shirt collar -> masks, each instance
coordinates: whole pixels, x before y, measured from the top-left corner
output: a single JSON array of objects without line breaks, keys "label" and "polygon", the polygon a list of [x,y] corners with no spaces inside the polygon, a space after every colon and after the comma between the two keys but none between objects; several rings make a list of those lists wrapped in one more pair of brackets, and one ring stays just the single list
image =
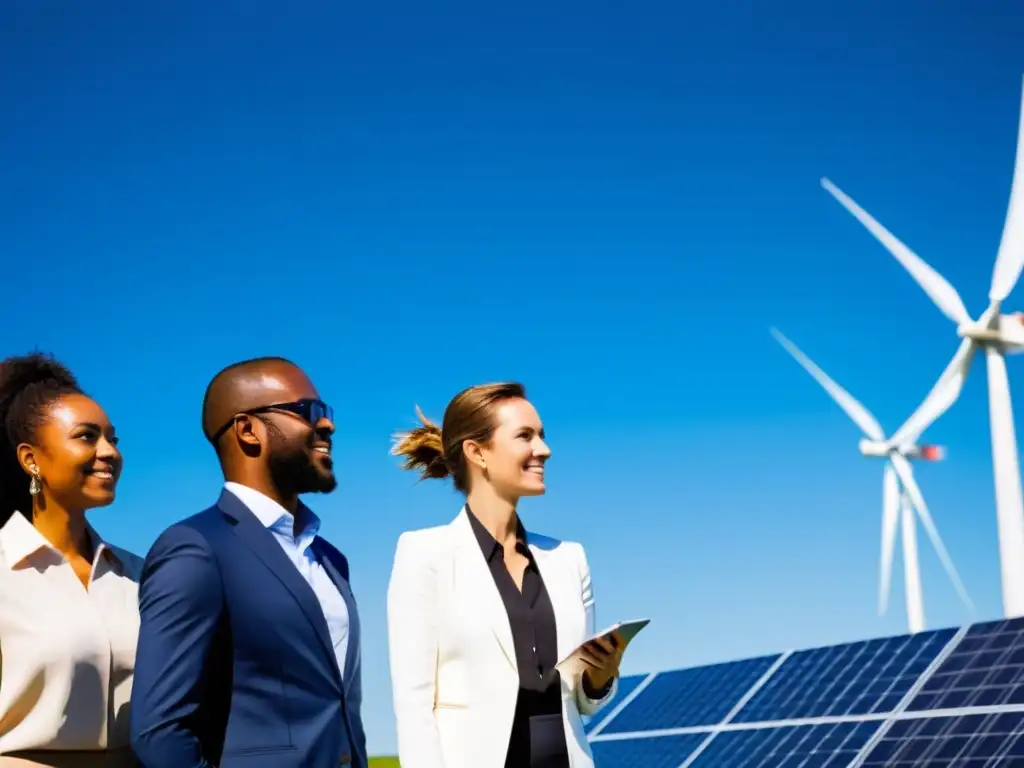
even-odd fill
[{"label": "shirt collar", "polygon": [[[28,558],[41,550],[47,550],[63,560],[64,556],[38,531],[26,517],[19,512],[15,512],[0,530],[0,547],[3,551],[5,563],[9,569],[13,569],[23,563]],[[122,563],[114,549],[103,540],[91,525],[87,524],[87,533],[93,547],[94,554],[93,563],[97,562],[100,556],[105,553],[118,564]]]},{"label": "shirt collar", "polygon": [[[280,504],[259,491],[235,482],[227,481],[224,487],[238,498],[253,514],[266,529],[282,532],[287,532],[290,537],[294,530],[294,516]],[[321,522],[318,516],[300,501],[299,506],[299,516],[305,523],[297,538],[311,538],[316,536],[320,528]]]},{"label": "shirt collar", "polygon": [[[489,532],[472,511],[468,504],[466,504],[466,511],[476,538],[487,561],[492,562],[497,558],[502,558],[504,554],[504,548]],[[530,558],[530,552],[526,544],[526,532],[521,521],[517,518],[516,549]]]}]

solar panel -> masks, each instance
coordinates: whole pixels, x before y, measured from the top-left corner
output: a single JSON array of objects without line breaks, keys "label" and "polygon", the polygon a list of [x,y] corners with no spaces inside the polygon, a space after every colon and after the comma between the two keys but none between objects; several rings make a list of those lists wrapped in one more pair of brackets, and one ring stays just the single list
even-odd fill
[{"label": "solar panel", "polygon": [[629,678],[615,711],[610,707],[589,733],[597,768],[851,768],[1007,768],[1024,765],[1024,618],[865,641]]},{"label": "solar panel", "polygon": [[1003,712],[1002,713],[965,715],[950,717],[924,717],[894,721],[862,764],[866,768],[907,768],[911,766],[942,768],[956,766],[966,768],[992,768],[1024,765],[1024,712]]},{"label": "solar panel", "polygon": [[755,722],[842,715],[890,712],[895,709],[914,683],[954,636],[956,630],[946,629],[795,652],[788,658],[749,702],[733,717],[733,722]]},{"label": "solar panel", "polygon": [[879,722],[837,722],[824,724],[725,731],[718,733],[689,767],[698,768],[782,768],[791,766],[829,768],[849,765],[879,727]]},{"label": "solar panel", "polygon": [[626,698],[649,675],[633,675],[620,677],[616,694],[602,709],[597,715],[592,718],[584,718],[585,733],[589,733],[618,706],[620,702]]},{"label": "solar panel", "polygon": [[924,685],[908,708],[913,711],[1011,704],[1024,704],[1024,619],[987,622],[973,625],[962,640]]},{"label": "solar panel", "polygon": [[675,671],[660,674],[621,712],[602,727],[601,732],[605,734],[645,731],[716,724],[721,721],[739,701],[746,691],[766,673],[779,656],[775,655]]},{"label": "solar panel", "polygon": [[706,738],[706,734],[683,734],[677,735],[624,740],[612,740],[591,743],[596,768],[678,768],[683,762]]}]

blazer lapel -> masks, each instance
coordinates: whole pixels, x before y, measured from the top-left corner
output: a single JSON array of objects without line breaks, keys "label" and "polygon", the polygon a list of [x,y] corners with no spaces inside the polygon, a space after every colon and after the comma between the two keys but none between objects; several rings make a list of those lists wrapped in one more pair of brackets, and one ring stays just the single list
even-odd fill
[{"label": "blazer lapel", "polygon": [[357,663],[360,644],[360,628],[357,607],[349,584],[336,567],[331,557],[325,553],[322,547],[318,547],[318,553],[319,559],[344,600],[348,614],[349,628],[348,640],[343,677],[346,692],[353,678],[352,675]]},{"label": "blazer lapel", "polygon": [[471,526],[466,509],[464,507],[451,525],[456,538],[456,551],[460,574],[464,575],[462,587],[469,592],[472,605],[479,606],[482,613],[486,617],[506,659],[513,669],[517,669],[517,664],[511,627],[505,606]]},{"label": "blazer lapel", "polygon": [[556,550],[538,545],[538,538],[528,533],[527,541],[547,590],[555,616],[557,639],[558,661],[564,659],[584,639],[581,635],[585,628],[572,619],[578,615],[581,604],[579,593],[573,591],[572,581],[556,554]]},{"label": "blazer lapel", "polygon": [[325,650],[336,675],[341,679],[323,612],[313,591],[270,533],[241,501],[228,490],[221,495],[218,505],[224,514],[236,521],[232,529],[245,545],[253,552],[293,595],[306,617],[312,625]]}]

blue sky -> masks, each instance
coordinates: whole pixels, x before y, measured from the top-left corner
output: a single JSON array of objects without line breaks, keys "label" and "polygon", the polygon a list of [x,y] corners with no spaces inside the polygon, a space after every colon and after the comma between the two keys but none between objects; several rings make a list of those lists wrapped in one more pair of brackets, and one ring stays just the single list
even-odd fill
[{"label": "blue sky", "polygon": [[[1024,64],[1019,38],[1024,12],[1011,4],[838,2],[744,3],[467,3],[305,4],[291,11],[265,2],[207,4],[192,0],[171,4],[39,2],[6,4],[0,21],[0,255],[8,281],[0,302],[1,354],[41,347],[63,358],[114,417],[127,463],[117,503],[91,518],[107,537],[142,554],[165,526],[212,503],[219,489],[216,465],[198,427],[203,388],[220,366],[253,355],[283,354],[303,365],[338,412],[338,491],[315,502],[329,537],[349,555],[365,627],[366,716],[372,752],[394,746],[385,645],[384,598],[395,542],[401,530],[449,521],[461,502],[446,486],[415,483],[388,454],[390,432],[411,424],[416,403],[438,418],[451,395],[468,384],[510,378],[525,382],[544,419],[554,453],[547,496],[521,506],[528,527],[585,543],[594,573],[600,624],[641,615],[654,619],[623,662],[626,673],[662,669],[904,631],[899,562],[889,616],[876,616],[882,465],[857,453],[858,430],[767,334],[775,324],[894,430],[916,406],[956,348],[954,329],[898,265],[817,183],[827,174],[948,278],[976,316],[983,309],[1007,203]],[[949,461],[917,469],[920,484],[982,618],[999,615],[1000,601],[984,370],[977,367],[959,404],[925,436],[949,447]],[[969,619],[922,534],[926,616],[931,627]],[[1021,360],[1010,358],[1011,385],[1021,384]]]}]

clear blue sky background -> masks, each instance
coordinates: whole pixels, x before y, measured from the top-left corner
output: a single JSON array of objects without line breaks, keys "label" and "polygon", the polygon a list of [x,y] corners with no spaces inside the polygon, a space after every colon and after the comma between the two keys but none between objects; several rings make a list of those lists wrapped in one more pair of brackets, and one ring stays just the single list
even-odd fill
[{"label": "clear blue sky background", "polygon": [[[123,438],[126,468],[116,505],[91,518],[110,539],[143,553],[162,528],[216,500],[219,474],[198,427],[202,391],[215,370],[242,357],[279,353],[303,365],[338,411],[338,491],[312,501],[325,519],[325,533],[349,555],[365,628],[366,718],[373,752],[394,748],[383,603],[395,542],[401,530],[448,521],[461,502],[446,486],[415,483],[388,454],[390,432],[411,424],[416,402],[437,417],[450,397],[467,384],[510,378],[525,381],[546,422],[553,450],[548,496],[522,505],[529,527],[584,542],[593,568],[600,624],[641,615],[654,619],[625,659],[625,672],[661,669],[904,631],[899,563],[889,616],[876,616],[882,466],[857,454],[858,431],[767,334],[775,323],[894,430],[917,404],[954,352],[955,330],[896,263],[817,183],[828,174],[950,279],[975,315],[983,309],[1009,191],[1024,64],[1020,3],[747,2],[375,3],[375,5],[186,2],[17,2],[0,9],[0,253],[5,284],[0,300],[3,355],[41,347],[63,358],[110,411]],[[1000,604],[984,370],[978,367],[960,403],[927,436],[950,447],[948,462],[919,468],[919,480],[982,617],[998,616]],[[921,535],[927,617],[932,627],[969,620]],[[1021,360],[1009,361],[1021,414]]]}]

